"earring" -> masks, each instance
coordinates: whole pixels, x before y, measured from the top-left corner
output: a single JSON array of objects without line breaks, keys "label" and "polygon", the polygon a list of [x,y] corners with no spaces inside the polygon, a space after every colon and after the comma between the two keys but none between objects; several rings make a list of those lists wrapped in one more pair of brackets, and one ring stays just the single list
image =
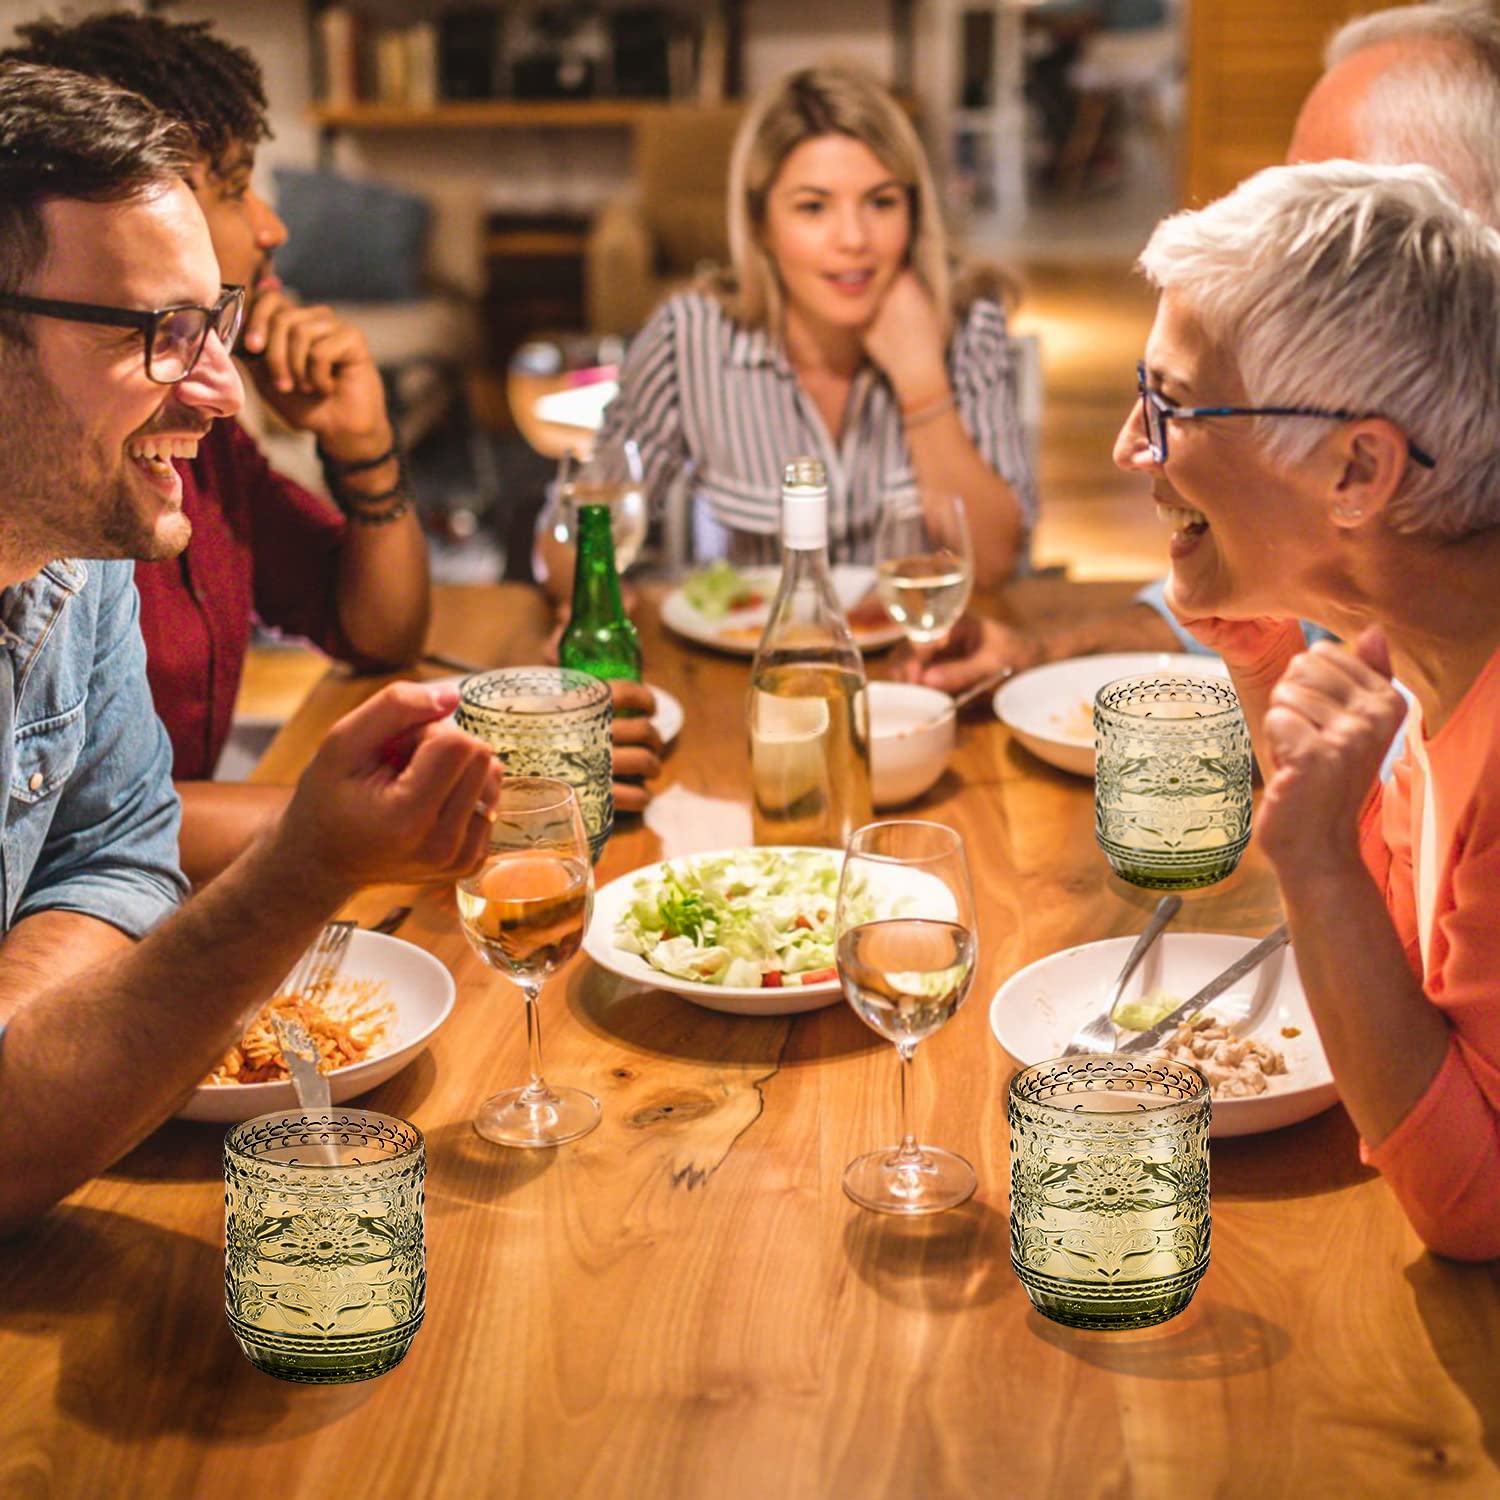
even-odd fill
[{"label": "earring", "polygon": [[1363,518],[1364,512],[1363,507],[1353,504],[1346,504],[1342,502],[1335,502],[1331,507],[1331,513],[1335,520],[1351,522],[1357,522]]}]

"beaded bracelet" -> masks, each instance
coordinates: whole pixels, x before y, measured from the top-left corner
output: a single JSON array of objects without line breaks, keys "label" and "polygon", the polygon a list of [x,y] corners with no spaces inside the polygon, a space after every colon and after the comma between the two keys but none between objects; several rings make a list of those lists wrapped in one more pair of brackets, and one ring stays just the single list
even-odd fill
[{"label": "beaded bracelet", "polygon": [[393,433],[392,444],[386,451],[371,459],[352,461],[342,461],[327,453],[320,441],[316,445],[316,453],[326,476],[339,478],[375,469],[393,459],[401,460],[400,440]]},{"label": "beaded bracelet", "polygon": [[[398,519],[410,508],[410,496],[404,455],[397,449],[393,451],[399,469],[395,483],[385,490],[373,493],[351,493],[340,484],[340,476],[325,474],[332,498],[346,518],[360,525],[382,525]],[[384,511],[378,512],[371,508],[397,497],[401,496],[399,503]]]},{"label": "beaded bracelet", "polygon": [[409,497],[403,497],[399,504],[384,512],[377,514],[368,513],[353,509],[345,509],[344,514],[347,520],[357,525],[370,526],[381,526],[398,520],[408,512],[411,503]]}]

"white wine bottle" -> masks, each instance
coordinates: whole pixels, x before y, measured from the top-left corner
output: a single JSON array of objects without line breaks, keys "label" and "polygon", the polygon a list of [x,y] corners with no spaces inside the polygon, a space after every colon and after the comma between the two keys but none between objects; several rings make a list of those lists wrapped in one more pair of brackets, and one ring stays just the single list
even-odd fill
[{"label": "white wine bottle", "polygon": [[868,695],[862,659],[832,585],[827,562],[827,485],[823,464],[815,458],[797,458],[786,466],[783,489],[781,578],[752,668],[749,713],[754,838],[757,845],[817,845],[843,848],[853,830],[872,820]]}]

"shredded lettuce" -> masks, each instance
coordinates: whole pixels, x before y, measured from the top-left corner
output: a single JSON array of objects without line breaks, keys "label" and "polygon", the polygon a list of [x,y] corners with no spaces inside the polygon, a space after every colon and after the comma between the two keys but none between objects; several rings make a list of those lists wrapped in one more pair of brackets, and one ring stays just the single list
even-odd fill
[{"label": "shredded lettuce", "polygon": [[716,620],[723,618],[742,600],[755,591],[740,571],[724,560],[717,560],[706,568],[692,574],[683,584],[683,596],[705,619]]},{"label": "shredded lettuce", "polygon": [[[614,946],[641,957],[654,968],[677,979],[737,988],[792,986],[835,965],[835,914],[841,863],[837,852],[762,848],[660,865],[636,879],[632,899],[616,925]],[[855,890],[853,913],[858,922],[872,919],[872,904],[862,887]]]}]

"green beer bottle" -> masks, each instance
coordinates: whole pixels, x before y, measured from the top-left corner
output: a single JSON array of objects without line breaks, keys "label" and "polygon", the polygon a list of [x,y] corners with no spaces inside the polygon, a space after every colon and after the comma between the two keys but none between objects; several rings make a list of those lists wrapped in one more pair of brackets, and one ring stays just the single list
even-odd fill
[{"label": "green beer bottle", "polygon": [[637,631],[625,612],[616,566],[609,505],[585,504],[578,507],[576,531],[577,546],[571,618],[560,640],[559,655],[562,667],[583,671],[604,680],[619,679],[642,680],[642,657]]}]

